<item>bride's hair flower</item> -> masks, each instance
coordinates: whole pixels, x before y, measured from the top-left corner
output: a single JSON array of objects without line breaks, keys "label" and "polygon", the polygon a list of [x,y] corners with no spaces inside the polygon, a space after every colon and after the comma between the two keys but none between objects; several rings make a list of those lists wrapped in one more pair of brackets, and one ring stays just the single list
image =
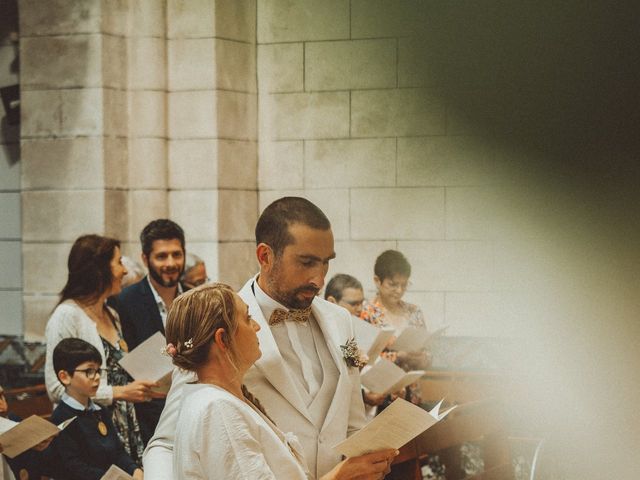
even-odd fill
[{"label": "bride's hair flower", "polygon": [[177,349],[172,343],[168,343],[161,351],[162,353],[173,358],[177,353]]}]

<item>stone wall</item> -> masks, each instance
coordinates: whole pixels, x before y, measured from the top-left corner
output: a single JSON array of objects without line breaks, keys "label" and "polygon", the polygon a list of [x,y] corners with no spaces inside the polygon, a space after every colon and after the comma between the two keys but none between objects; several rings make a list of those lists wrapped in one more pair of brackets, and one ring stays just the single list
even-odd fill
[{"label": "stone wall", "polygon": [[[502,182],[498,150],[493,147],[489,136],[471,131],[443,92],[451,87],[439,70],[448,66],[445,58],[446,42],[429,44],[431,3],[357,0],[297,1],[274,0],[258,2],[258,77],[260,97],[260,148],[259,181],[260,209],[284,194],[302,195],[317,203],[331,219],[336,240],[337,259],[331,264],[329,276],[339,272],[350,273],[363,281],[369,296],[374,295],[373,266],[376,256],[387,248],[399,249],[406,254],[413,267],[412,284],[406,299],[422,306],[431,327],[448,324],[452,335],[511,335],[516,329],[504,331],[502,313],[504,295],[497,276],[496,243],[505,239],[504,230],[496,232],[499,226],[495,187]],[[471,77],[469,87],[481,88],[485,79]]]},{"label": "stone wall", "polygon": [[[0,266],[0,321],[3,333],[16,335],[22,333],[22,281],[21,242],[20,187],[20,170],[19,125],[9,125],[3,106],[0,105],[0,185]],[[17,68],[18,69],[16,34],[18,29],[17,5],[13,2],[5,2],[4,11],[0,18],[0,88],[18,84]]]},{"label": "stone wall", "polygon": [[256,268],[253,259],[253,230],[257,217],[257,110],[255,54],[255,0],[182,1],[172,0],[168,2],[167,22],[169,151],[169,209],[171,217],[183,226],[187,235],[187,248],[205,259],[209,276],[240,288],[243,282]]},{"label": "stone wall", "polygon": [[211,278],[222,278],[238,289],[243,278],[256,269],[251,259],[250,241],[257,214],[256,178],[257,174],[255,58],[255,1],[213,1],[146,0],[138,2],[92,0],[88,2],[23,0],[19,1],[22,69],[20,79],[22,101],[21,162],[22,224],[24,330],[27,339],[41,338],[47,318],[66,279],[66,259],[73,240],[83,233],[98,233],[122,239],[124,252],[138,260],[140,255],[138,236],[143,226],[154,218],[171,217],[185,228],[188,249],[204,258]]},{"label": "stone wall", "polygon": [[131,125],[137,125],[135,121],[129,122],[127,82],[127,11],[114,2],[43,2],[24,0],[19,3],[20,31],[21,136],[24,302],[25,337],[36,338],[42,334],[46,320],[66,279],[66,259],[72,242],[83,233],[99,233],[128,240],[127,196],[128,174],[127,142]]},{"label": "stone wall", "polygon": [[[169,215],[186,229],[188,249],[206,259],[210,278],[226,281],[236,288],[256,269],[252,231],[259,213],[270,201],[284,194],[305,195],[324,209],[332,221],[338,256],[328,273],[348,272],[363,280],[369,296],[374,293],[372,268],[376,256],[388,247],[404,251],[414,268],[407,299],[422,306],[431,327],[448,324],[452,335],[512,335],[519,327],[513,289],[525,275],[508,244],[515,228],[504,221],[503,167],[512,157],[496,146],[494,131],[470,128],[479,120],[466,118],[470,111],[511,117],[481,94],[496,79],[486,73],[498,64],[482,54],[450,55],[452,35],[441,7],[420,1],[306,0],[235,0],[54,1],[20,0],[22,120],[22,225],[24,330],[28,338],[38,338],[65,279],[66,259],[72,241],[82,233],[97,232],[122,238],[125,253],[139,259],[138,233],[149,220]],[[455,28],[469,30],[471,40],[479,35],[469,18]],[[480,63],[492,68],[473,70]],[[14,237],[7,244],[17,249]],[[17,285],[9,295],[19,295]]]}]

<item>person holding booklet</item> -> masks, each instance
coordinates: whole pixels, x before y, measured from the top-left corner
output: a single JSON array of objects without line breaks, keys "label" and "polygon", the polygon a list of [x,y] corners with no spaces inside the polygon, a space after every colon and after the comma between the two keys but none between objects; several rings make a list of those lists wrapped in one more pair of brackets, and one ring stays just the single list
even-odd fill
[{"label": "person holding booklet", "polygon": [[[8,458],[4,454],[0,460],[0,480],[13,480],[14,476],[18,479],[29,478],[39,479],[42,476],[51,476],[53,471],[50,468],[50,461],[44,453],[55,436],[50,436],[29,449],[13,458]],[[0,386],[0,417],[4,419],[8,419],[14,422],[21,422],[22,418],[10,412],[2,386]],[[5,428],[10,428],[10,421],[5,424],[0,424],[0,434],[4,434]],[[0,454],[5,450],[0,441]]]},{"label": "person holding booklet", "polygon": [[[328,301],[343,307],[351,314],[354,322],[361,322],[360,315],[362,313],[364,298],[364,292],[361,282],[356,278],[350,275],[340,273],[333,276],[327,284],[325,289],[324,298]],[[368,419],[371,419],[376,414],[378,406],[383,404],[387,400],[393,401],[396,398],[404,398],[405,392],[404,388],[398,392],[394,392],[388,399],[386,394],[372,392],[363,387],[363,399]],[[354,325],[356,333],[356,339],[360,347],[362,347],[361,340],[358,336],[358,332],[357,325]],[[369,363],[375,362],[376,358],[369,358]]]},{"label": "person holding booklet", "polygon": [[[257,259],[260,266],[259,273],[249,279],[238,295],[249,307],[250,314],[261,328],[257,333],[262,354],[246,372],[243,383],[258,397],[278,427],[297,435],[310,471],[310,478],[317,479],[331,473],[333,479],[359,478],[380,479],[397,453],[393,450],[371,453],[343,463],[342,456],[332,447],[362,428],[366,422],[360,387],[358,350],[354,340],[353,324],[347,311],[319,297],[330,261],[336,256],[330,221],[317,206],[302,197],[283,197],[268,205],[259,217],[255,230]],[[183,387],[198,378],[195,374],[175,368],[172,383],[160,421],[144,455],[145,473],[155,480],[173,480],[173,450]]]},{"label": "person holding booklet", "polygon": [[121,262],[120,242],[116,239],[95,235],[83,235],[74,242],[68,258],[68,280],[60,295],[60,300],[48,321],[45,330],[46,344],[45,381],[50,399],[55,405],[60,401],[65,390],[58,380],[53,364],[53,350],[62,339],[71,337],[80,338],[92,344],[100,354],[101,359],[100,367],[106,369],[106,374],[101,376],[99,387],[94,395],[96,403],[106,406],[111,406],[112,418],[116,431],[128,454],[141,465],[144,447],[139,425],[133,403],[149,401],[155,394],[150,390],[156,383],[142,380],[133,381],[118,362],[129,349],[123,339],[118,314],[104,303],[108,297],[121,291],[122,277],[128,272]]},{"label": "person holding booklet", "polygon": [[[173,454],[173,477],[177,480],[206,479],[271,479],[306,480],[310,475],[300,444],[294,434],[281,432],[259,402],[243,385],[244,374],[262,355],[257,334],[261,327],[249,314],[249,307],[229,286],[218,283],[196,287],[174,300],[167,319],[166,334],[167,343],[166,351],[177,367],[197,374],[197,383],[183,385],[182,401],[176,426]],[[334,470],[321,478],[353,478],[356,474],[366,478],[381,478],[387,470],[387,452],[383,451],[371,455],[380,455],[379,465],[363,464],[356,458],[342,461]]]},{"label": "person holding booklet", "polygon": [[51,420],[56,424],[75,417],[73,421],[55,438],[50,447],[53,451],[52,458],[56,459],[56,480],[100,480],[113,463],[131,475],[136,480],[143,480],[143,471],[127,453],[117,435],[108,410],[102,408],[91,400],[95,395],[100,385],[102,358],[100,353],[92,344],[77,338],[65,338],[57,344],[52,355],[53,367],[59,381],[65,389],[60,402],[52,413]]},{"label": "person holding booklet", "polygon": [[[360,318],[374,325],[381,327],[391,327],[395,329],[397,337],[408,327],[426,328],[423,312],[419,307],[402,300],[408,286],[411,273],[411,267],[407,259],[401,252],[394,250],[387,250],[377,257],[374,268],[374,282],[377,288],[377,295],[370,301],[365,301]],[[410,352],[394,350],[392,342],[382,355],[406,370],[426,370],[429,365],[429,357],[424,349]],[[418,385],[415,384],[408,388],[406,398],[415,404],[420,404],[421,400]]]}]

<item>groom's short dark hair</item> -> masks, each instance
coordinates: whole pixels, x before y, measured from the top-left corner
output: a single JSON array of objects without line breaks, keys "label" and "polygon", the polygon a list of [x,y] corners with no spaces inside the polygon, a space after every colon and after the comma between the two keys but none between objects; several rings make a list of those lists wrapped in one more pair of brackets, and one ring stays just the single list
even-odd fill
[{"label": "groom's short dark hair", "polygon": [[280,255],[286,246],[293,242],[293,238],[289,232],[289,226],[298,223],[319,230],[327,230],[331,228],[330,222],[323,212],[313,203],[303,197],[282,197],[266,207],[258,220],[255,230],[256,244],[265,243],[272,248],[276,256]]}]

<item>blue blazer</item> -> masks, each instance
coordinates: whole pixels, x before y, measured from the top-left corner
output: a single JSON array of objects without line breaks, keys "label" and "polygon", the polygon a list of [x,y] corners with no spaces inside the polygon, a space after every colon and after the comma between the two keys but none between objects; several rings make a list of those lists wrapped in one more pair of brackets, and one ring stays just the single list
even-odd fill
[{"label": "blue blazer", "polygon": [[165,332],[159,310],[146,276],[142,280],[126,288],[118,295],[109,299],[109,305],[115,309],[119,316],[123,332],[123,336],[130,350],[132,350],[145,340],[160,330],[164,336]]}]

